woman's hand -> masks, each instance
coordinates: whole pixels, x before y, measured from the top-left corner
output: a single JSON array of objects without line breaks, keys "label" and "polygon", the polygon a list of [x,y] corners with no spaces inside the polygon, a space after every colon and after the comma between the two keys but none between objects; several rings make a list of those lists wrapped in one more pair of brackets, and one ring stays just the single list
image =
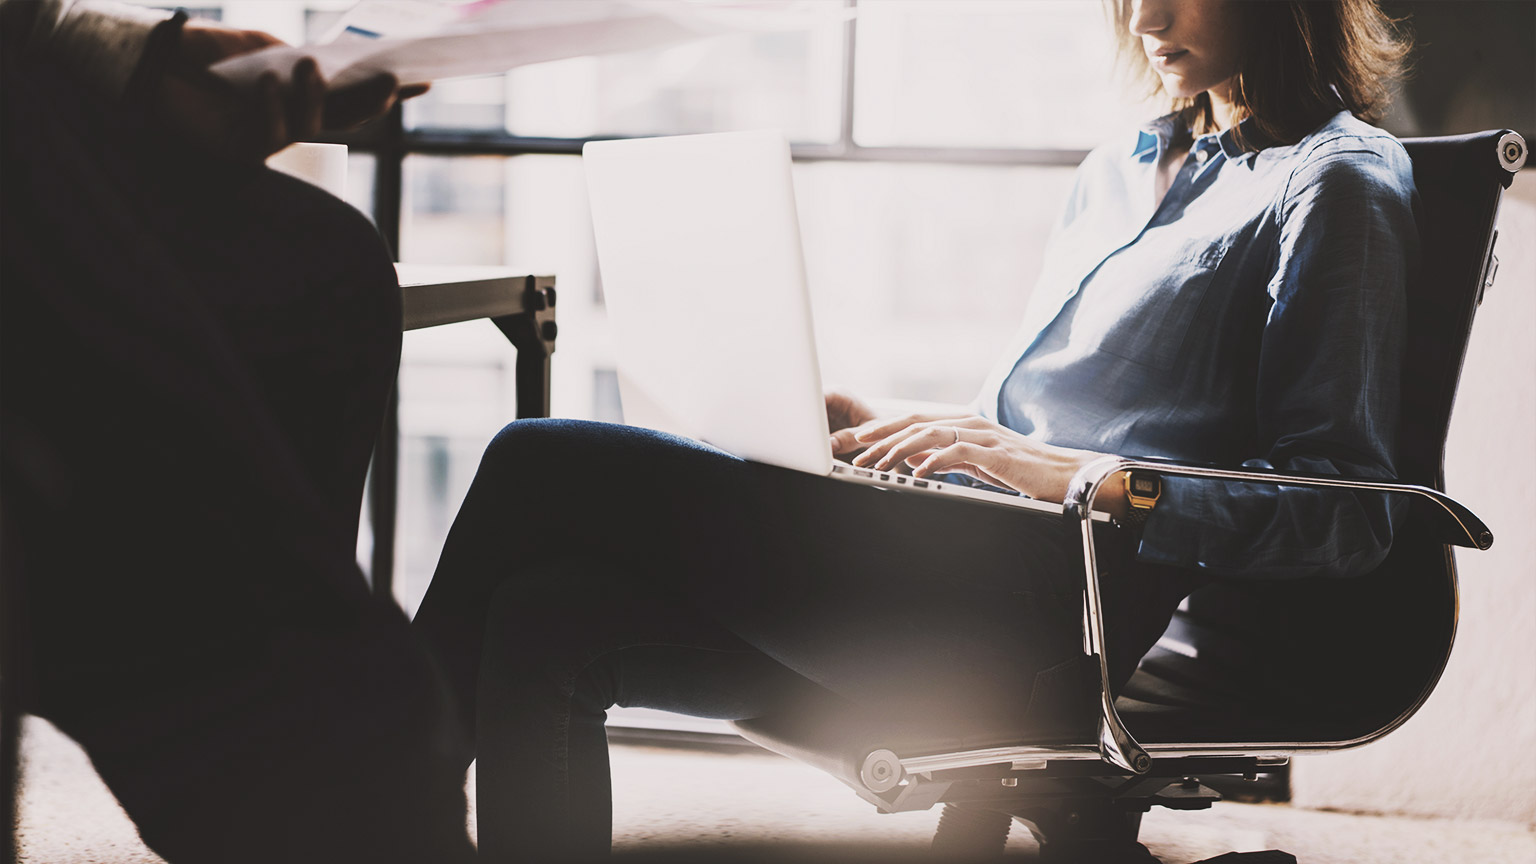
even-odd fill
[{"label": "woman's hand", "polygon": [[[978,415],[959,417],[908,417],[866,424],[854,433],[855,442],[868,448],[851,462],[857,466],[886,470],[903,463],[912,467],[915,478],[957,471],[997,487],[1013,489],[1036,499],[1062,502],[1072,479],[1081,468],[1105,454],[1044,444]],[[1122,484],[1107,482],[1096,499],[1096,507],[1122,517],[1127,506]]]},{"label": "woman's hand", "polygon": [[340,91],[328,90],[313,59],[305,58],[296,63],[288,85],[281,85],[276,74],[268,73],[259,78],[254,93],[239,92],[207,71],[210,65],[233,56],[284,43],[275,37],[259,31],[233,29],[197,20],[186,22],[166,71],[151,99],[153,109],[163,122],[202,147],[237,161],[259,161],[293,142],[314,137],[322,130],[347,130],[385,113],[399,100],[425,93],[427,85],[400,88],[392,75],[382,74]]},{"label": "woman's hand", "polygon": [[842,391],[834,390],[826,393],[825,400],[829,429],[831,433],[830,443],[833,454],[838,455],[858,449],[859,446],[854,439],[856,429],[875,419],[875,414],[868,404],[853,395]]},{"label": "woman's hand", "polygon": [[[934,410],[905,414],[900,421],[892,420],[889,416],[882,420],[874,409],[867,403],[845,392],[833,390],[826,393],[826,400],[833,455],[837,456],[859,452],[865,445],[858,437],[863,430],[900,422],[908,424],[926,420],[938,420],[944,418],[959,418],[968,416],[968,412],[959,410],[952,411]],[[887,407],[888,416],[897,413]]]}]

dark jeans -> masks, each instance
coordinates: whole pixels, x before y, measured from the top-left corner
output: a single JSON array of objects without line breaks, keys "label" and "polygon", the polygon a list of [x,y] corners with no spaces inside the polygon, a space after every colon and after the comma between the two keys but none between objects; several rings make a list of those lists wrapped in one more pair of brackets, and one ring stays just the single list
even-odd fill
[{"label": "dark jeans", "polygon": [[[691,441],[628,427],[554,420],[514,422],[491,444],[449,538],[414,626],[437,651],[466,718],[476,718],[478,769],[480,851],[489,860],[551,860],[600,854],[609,843],[611,811],[603,711],[617,703],[736,720],[794,708],[798,699],[831,696],[959,732],[1015,724],[1029,710],[1036,674],[1081,653],[1081,551],[1076,527],[1061,519],[978,504],[884,491],[739,460]],[[1186,588],[1179,580],[1152,578],[1117,586],[1112,625],[1120,655],[1134,660],[1157,638]]]},{"label": "dark jeans", "polygon": [[362,482],[399,357],[399,293],[384,245],[365,218],[326,193],[260,166],[231,167],[184,148],[133,111],[95,98],[53,65],[20,49],[33,3],[4,6],[2,295],[0,407],[8,626],[7,689],[82,745],[151,848],[171,862],[467,860],[462,779],[442,685],[396,606],[371,595],[354,561]]}]

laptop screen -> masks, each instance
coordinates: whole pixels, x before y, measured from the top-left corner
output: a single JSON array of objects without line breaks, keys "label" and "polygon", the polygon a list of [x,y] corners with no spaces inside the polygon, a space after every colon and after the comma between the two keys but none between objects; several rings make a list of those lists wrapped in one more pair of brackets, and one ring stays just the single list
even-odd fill
[{"label": "laptop screen", "polygon": [[792,181],[789,147],[779,131],[763,131],[587,143],[583,152],[598,253],[626,422],[701,440],[746,459],[825,474],[832,462]]}]

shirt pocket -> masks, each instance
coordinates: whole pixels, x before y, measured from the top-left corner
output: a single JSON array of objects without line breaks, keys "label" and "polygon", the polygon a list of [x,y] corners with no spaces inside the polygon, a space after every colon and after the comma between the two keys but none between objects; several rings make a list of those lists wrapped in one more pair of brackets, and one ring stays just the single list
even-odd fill
[{"label": "shirt pocket", "polygon": [[1104,316],[1099,351],[1140,365],[1158,369],[1171,369],[1185,353],[1186,344],[1197,321],[1201,307],[1228,249],[1227,243],[1191,245],[1169,259],[1172,263],[1156,272],[1117,275],[1116,284],[1107,294],[1116,295],[1103,311]]}]

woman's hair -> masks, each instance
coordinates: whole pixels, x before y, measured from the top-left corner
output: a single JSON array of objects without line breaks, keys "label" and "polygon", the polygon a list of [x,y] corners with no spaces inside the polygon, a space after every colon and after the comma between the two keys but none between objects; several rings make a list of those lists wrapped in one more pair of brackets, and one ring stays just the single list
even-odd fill
[{"label": "woman's hair", "polygon": [[[1370,122],[1378,122],[1397,82],[1405,73],[1412,39],[1378,8],[1376,0],[1226,0],[1236,5],[1242,29],[1242,62],[1232,93],[1239,120],[1250,117],[1261,134],[1278,143],[1294,143],[1341,109]],[[1140,38],[1129,32],[1132,0],[1105,0],[1119,40],[1120,57],[1134,78],[1148,82],[1155,93],[1161,85],[1142,49]],[[1189,125],[1216,128],[1209,95],[1202,93],[1193,98],[1173,100],[1173,108],[1183,114]]]}]

